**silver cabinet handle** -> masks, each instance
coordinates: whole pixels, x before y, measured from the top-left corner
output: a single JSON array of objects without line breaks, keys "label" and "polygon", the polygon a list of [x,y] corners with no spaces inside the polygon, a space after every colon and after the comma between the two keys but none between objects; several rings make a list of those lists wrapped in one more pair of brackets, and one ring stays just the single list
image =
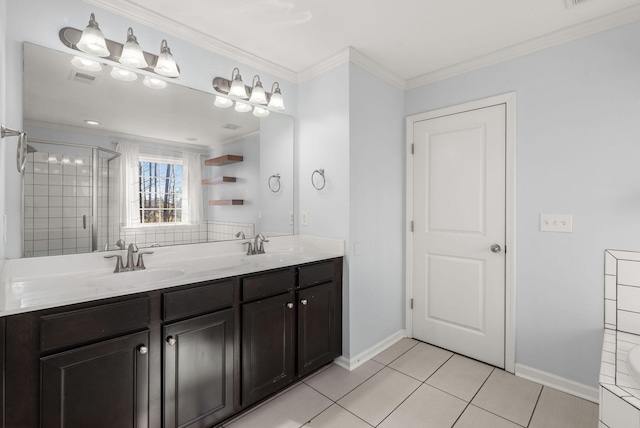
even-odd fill
[{"label": "silver cabinet handle", "polygon": [[176,339],[172,336],[168,336],[166,339],[166,341],[169,345],[170,346],[174,346],[176,343]]},{"label": "silver cabinet handle", "polygon": [[492,244],[490,248],[492,252],[496,253],[500,253],[501,251],[501,246],[498,244]]},{"label": "silver cabinet handle", "polygon": [[303,299],[302,301],[301,299],[301,304],[303,305],[307,305],[308,302],[307,299]]},{"label": "silver cabinet handle", "polygon": [[290,309],[292,309],[294,306],[294,304],[292,303],[287,303],[287,307]]},{"label": "silver cabinet handle", "polygon": [[141,344],[138,348],[138,352],[143,355],[147,353],[148,352],[148,348],[146,346],[142,345]]}]

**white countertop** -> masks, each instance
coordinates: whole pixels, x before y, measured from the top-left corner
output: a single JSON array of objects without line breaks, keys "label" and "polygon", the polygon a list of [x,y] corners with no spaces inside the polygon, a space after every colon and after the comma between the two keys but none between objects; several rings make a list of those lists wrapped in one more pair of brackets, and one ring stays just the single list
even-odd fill
[{"label": "white countertop", "polygon": [[4,316],[76,303],[113,297],[204,281],[229,277],[332,258],[344,256],[344,240],[298,235],[269,237],[269,242],[264,244],[266,254],[247,256],[243,240],[142,249],[140,251],[153,251],[154,254],[144,256],[146,270],[118,273],[113,273],[116,258],[104,259],[106,255],[121,254],[126,265],[126,250],[96,253],[6,260],[0,276],[0,287],[5,290],[0,296],[0,316]]}]

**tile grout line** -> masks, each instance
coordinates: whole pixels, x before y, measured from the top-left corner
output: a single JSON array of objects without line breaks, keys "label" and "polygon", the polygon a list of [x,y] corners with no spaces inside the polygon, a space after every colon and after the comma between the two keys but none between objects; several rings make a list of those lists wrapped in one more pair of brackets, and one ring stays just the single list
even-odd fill
[{"label": "tile grout line", "polygon": [[[493,368],[487,377],[483,382],[471,399],[467,402],[467,404],[463,410],[453,423],[452,428],[457,424],[463,414],[464,414],[471,404],[471,403],[476,396],[485,384],[493,372],[494,372],[495,368]],[[442,391],[445,392],[447,391]]]},{"label": "tile grout line", "polygon": [[541,389],[539,393],[535,404],[528,422],[526,426],[528,428],[531,423],[534,415],[538,405],[543,391],[545,387],[543,384]]}]

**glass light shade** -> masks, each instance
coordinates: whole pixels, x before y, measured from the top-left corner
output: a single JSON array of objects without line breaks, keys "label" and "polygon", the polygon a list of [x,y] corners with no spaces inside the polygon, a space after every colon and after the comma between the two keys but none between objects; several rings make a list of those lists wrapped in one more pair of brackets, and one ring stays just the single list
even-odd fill
[{"label": "glass light shade", "polygon": [[100,63],[96,61],[81,57],[75,56],[71,61],[72,65],[80,69],[88,71],[97,72],[102,70],[102,67]]},{"label": "glass light shade", "polygon": [[172,55],[170,50],[165,39],[161,44],[161,52],[158,58],[154,71],[155,72],[163,76],[175,78],[179,76],[180,72],[176,62]]},{"label": "glass light shade", "polygon": [[233,101],[227,98],[219,96],[216,96],[214,104],[216,107],[223,108],[227,108],[232,106],[233,105]]},{"label": "glass light shade", "polygon": [[129,28],[127,34],[127,41],[125,42],[119,62],[124,65],[137,68],[144,68],[149,67],[145,59],[144,54],[141,48],[138,43],[136,38],[133,32],[132,28]]},{"label": "glass light shade", "polygon": [[[248,99],[249,97],[245,86],[238,69],[236,67],[232,73],[232,82],[229,91],[229,95],[232,96],[243,99]],[[237,75],[236,73],[237,70]],[[235,74],[235,79],[234,77]]]},{"label": "glass light shade", "polygon": [[102,57],[106,57],[110,55],[108,48],[107,48],[105,39],[99,28],[98,24],[95,20],[95,16],[92,12],[88,26],[84,30],[80,39],[80,40],[76,46],[80,51]]},{"label": "glass light shade", "polygon": [[253,115],[257,117],[265,117],[269,116],[270,112],[268,109],[262,107],[256,106],[253,111]]},{"label": "glass light shade", "polygon": [[282,95],[279,88],[277,88],[271,96],[268,106],[269,107],[278,110],[283,110],[285,109]]},{"label": "glass light shade", "polygon": [[112,77],[118,80],[125,81],[133,81],[137,80],[137,76],[138,77],[136,73],[128,70],[122,69],[115,67],[114,66],[112,70],[110,73],[111,77]]},{"label": "glass light shade", "polygon": [[[262,85],[258,77],[258,81],[255,84],[252,89],[251,96],[249,102],[256,104],[266,105],[267,103],[266,95]],[[259,76],[255,76],[254,80]]]},{"label": "glass light shade", "polygon": [[163,89],[167,87],[167,82],[163,81],[163,80],[148,76],[145,76],[143,82],[144,85],[152,89]]},{"label": "glass light shade", "polygon": [[252,110],[252,106],[246,103],[238,101],[236,101],[235,107],[235,111],[240,112],[242,113],[251,111]]}]

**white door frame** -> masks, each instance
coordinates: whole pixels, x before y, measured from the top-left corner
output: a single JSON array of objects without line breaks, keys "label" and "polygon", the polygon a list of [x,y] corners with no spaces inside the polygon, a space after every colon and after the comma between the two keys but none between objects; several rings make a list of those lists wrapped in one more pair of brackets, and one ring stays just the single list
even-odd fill
[{"label": "white door frame", "polygon": [[413,268],[413,234],[411,229],[414,204],[413,197],[413,164],[412,147],[414,138],[413,131],[414,123],[421,121],[502,104],[506,105],[506,184],[505,195],[506,199],[505,288],[505,371],[515,373],[515,259],[515,204],[516,200],[515,189],[515,172],[516,160],[515,156],[516,130],[516,96],[515,91],[497,96],[409,116],[406,120],[406,255],[406,265],[405,269],[406,287],[405,293],[406,299],[406,332],[409,337],[413,337],[413,325],[411,303],[413,292],[412,276]]}]

